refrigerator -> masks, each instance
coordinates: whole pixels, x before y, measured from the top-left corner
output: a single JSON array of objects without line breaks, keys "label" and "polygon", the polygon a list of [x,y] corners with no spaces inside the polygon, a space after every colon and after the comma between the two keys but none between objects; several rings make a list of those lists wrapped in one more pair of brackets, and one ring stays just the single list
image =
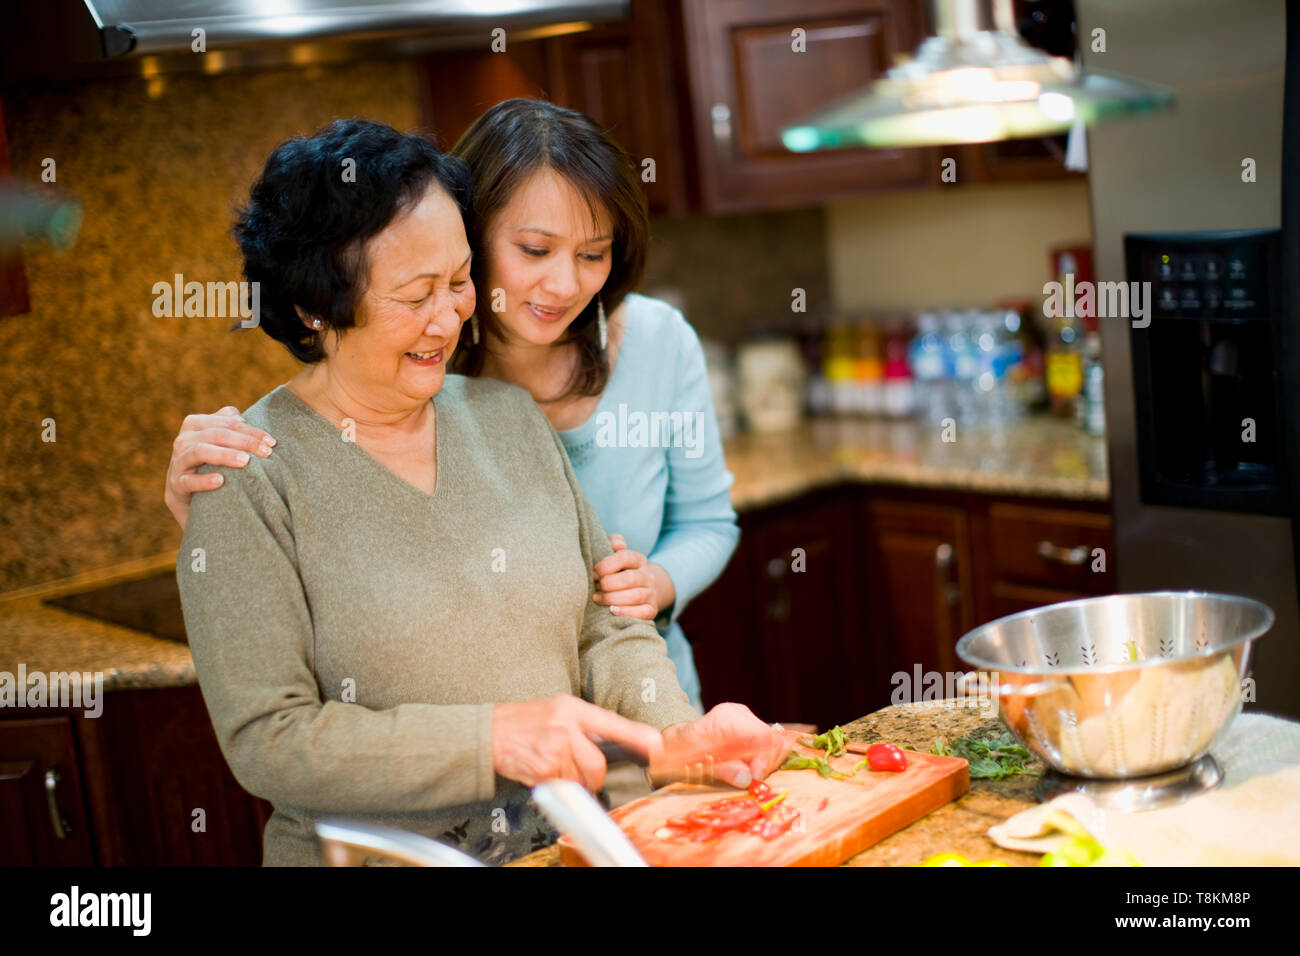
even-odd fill
[{"label": "refrigerator", "polygon": [[1100,318],[1117,585],[1124,592],[1187,588],[1243,594],[1265,601],[1277,613],[1275,626],[1253,646],[1253,699],[1245,707],[1300,718],[1300,643],[1295,522],[1300,434],[1300,354],[1296,347],[1300,282],[1300,148],[1300,71],[1286,56],[1300,57],[1300,4],[1267,0],[1076,0],[1078,39],[1084,67],[1146,79],[1169,88],[1177,99],[1171,110],[1090,128],[1086,133],[1096,281],[1154,281],[1149,327],[1138,328],[1124,318]]}]

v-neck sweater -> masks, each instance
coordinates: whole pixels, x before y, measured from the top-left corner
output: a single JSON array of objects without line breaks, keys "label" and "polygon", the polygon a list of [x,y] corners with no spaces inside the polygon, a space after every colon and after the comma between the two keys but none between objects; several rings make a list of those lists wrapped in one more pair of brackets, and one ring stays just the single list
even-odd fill
[{"label": "v-neck sweater", "polygon": [[593,602],[592,566],[612,550],[552,427],[524,390],[499,381],[448,375],[436,398],[437,485],[430,496],[397,476],[282,385],[248,409],[244,419],[278,437],[273,455],[239,469],[203,467],[225,475],[221,488],[194,497],[176,568],[196,673],[223,753],[241,786],[275,805],[264,835],[264,864],[310,865],[320,861],[312,823],[323,816],[344,816],[392,825],[451,843],[486,861],[503,862],[548,842],[555,835],[530,804],[526,787],[495,775],[490,744],[494,704],[571,694],[658,728],[698,716],[678,685],[663,639],[648,622],[616,616]]}]

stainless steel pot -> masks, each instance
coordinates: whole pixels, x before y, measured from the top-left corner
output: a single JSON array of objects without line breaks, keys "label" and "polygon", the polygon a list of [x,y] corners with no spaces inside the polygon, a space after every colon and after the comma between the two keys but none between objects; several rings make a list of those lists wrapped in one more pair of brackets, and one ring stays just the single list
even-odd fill
[{"label": "stainless steel pot", "polygon": [[996,672],[996,691],[1004,721],[1045,764],[1063,773],[1084,777],[1129,778],[1158,773],[1190,764],[1208,752],[1240,709],[1251,641],[1267,632],[1276,618],[1269,606],[1245,597],[1199,592],[1157,592],[1115,595],[1061,603],[1008,616],[979,627],[960,638],[955,651],[963,661],[981,671]]}]

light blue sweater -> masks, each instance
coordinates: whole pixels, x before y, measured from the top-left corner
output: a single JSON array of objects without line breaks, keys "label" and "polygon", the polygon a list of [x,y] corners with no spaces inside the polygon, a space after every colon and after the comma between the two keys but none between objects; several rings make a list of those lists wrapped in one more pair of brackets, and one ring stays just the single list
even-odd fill
[{"label": "light blue sweater", "polygon": [[613,371],[595,412],[582,426],[559,433],[578,478],[608,534],[621,533],[629,547],[665,569],[675,586],[675,603],[655,621],[677,669],[679,684],[701,710],[700,686],[690,646],[677,620],[685,606],[720,575],[736,546],[740,534],[728,492],[734,480],[726,468],[702,350],[697,335],[678,310],[659,300],[632,294],[626,298],[626,329]]}]

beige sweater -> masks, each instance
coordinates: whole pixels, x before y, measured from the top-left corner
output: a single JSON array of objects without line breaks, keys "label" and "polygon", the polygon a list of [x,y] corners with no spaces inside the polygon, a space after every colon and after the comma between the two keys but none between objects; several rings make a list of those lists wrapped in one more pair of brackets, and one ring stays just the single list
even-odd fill
[{"label": "beige sweater", "polygon": [[680,689],[663,640],[648,622],[618,617],[593,602],[592,566],[611,551],[604,531],[578,484],[555,432],[524,390],[500,382],[449,375],[436,398],[438,482],[432,497],[401,480],[283,386],[259,400],[244,416],[279,440],[270,459],[253,458],[244,469],[222,468],[224,486],[194,498],[176,569],[196,672],[223,752],[240,784],[276,806],[264,836],[265,865],[319,863],[312,822],[321,816],[343,816],[396,826],[456,845],[485,861],[501,862],[546,844],[555,835],[528,801],[528,789],[494,774],[491,747],[493,704],[570,693],[657,728],[698,716]]}]

